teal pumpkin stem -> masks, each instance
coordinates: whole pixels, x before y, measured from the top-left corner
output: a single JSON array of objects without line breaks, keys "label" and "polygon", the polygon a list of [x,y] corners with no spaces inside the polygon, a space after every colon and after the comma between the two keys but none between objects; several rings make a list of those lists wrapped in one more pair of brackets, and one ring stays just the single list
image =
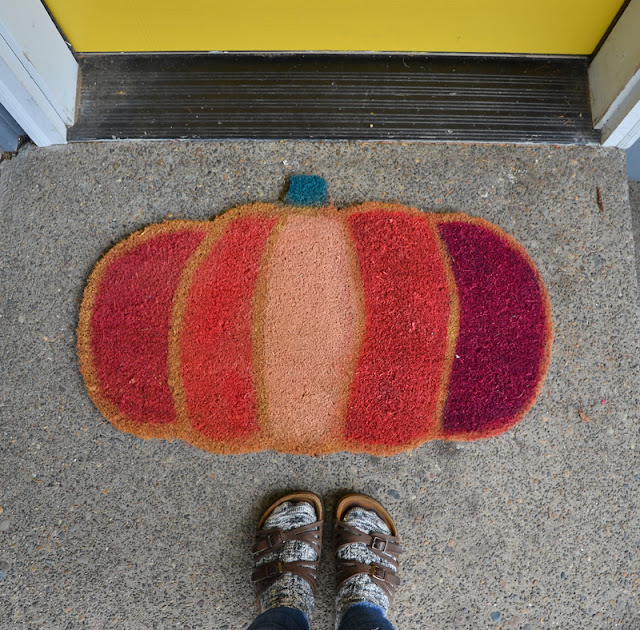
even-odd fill
[{"label": "teal pumpkin stem", "polygon": [[328,182],[323,178],[316,175],[294,175],[290,177],[288,191],[284,199],[284,203],[291,206],[302,207],[315,207],[328,205],[330,201],[328,190]]}]

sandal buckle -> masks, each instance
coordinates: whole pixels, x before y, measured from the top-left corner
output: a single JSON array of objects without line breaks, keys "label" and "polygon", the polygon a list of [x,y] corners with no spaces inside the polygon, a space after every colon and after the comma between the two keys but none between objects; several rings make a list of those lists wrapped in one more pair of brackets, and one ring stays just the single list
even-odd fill
[{"label": "sandal buckle", "polygon": [[268,579],[276,576],[282,574],[282,562],[278,561],[277,563],[271,564],[266,565],[266,573],[265,577]]},{"label": "sandal buckle", "polygon": [[267,542],[270,548],[284,544],[282,532],[276,532],[278,533],[268,535]]},{"label": "sandal buckle", "polygon": [[371,543],[371,548],[378,551],[385,553],[387,549],[388,541],[374,536]]},{"label": "sandal buckle", "polygon": [[376,564],[371,564],[370,575],[375,578],[379,579],[383,581],[386,579],[386,571],[384,567]]}]

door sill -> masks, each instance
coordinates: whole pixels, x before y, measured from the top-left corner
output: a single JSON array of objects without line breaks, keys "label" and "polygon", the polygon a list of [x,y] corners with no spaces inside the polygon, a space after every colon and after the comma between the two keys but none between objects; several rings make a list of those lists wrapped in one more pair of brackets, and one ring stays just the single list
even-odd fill
[{"label": "door sill", "polygon": [[67,135],[70,141],[129,139],[236,139],[378,140],[579,144],[599,144],[599,132],[592,127],[587,74],[588,58],[554,58],[421,55],[303,53],[286,55],[259,53],[99,54],[78,55],[82,78],[78,119]]}]

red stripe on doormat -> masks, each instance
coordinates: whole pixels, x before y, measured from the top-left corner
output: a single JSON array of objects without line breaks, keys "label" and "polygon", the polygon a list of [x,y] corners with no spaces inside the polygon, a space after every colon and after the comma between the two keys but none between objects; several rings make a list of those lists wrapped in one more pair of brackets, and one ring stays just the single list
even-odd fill
[{"label": "red stripe on doormat", "polygon": [[534,399],[545,369],[545,360],[551,333],[551,325],[541,284],[533,264],[519,246],[511,242],[495,228],[463,221],[441,223],[439,229],[450,255],[460,298],[460,325],[443,424],[444,435],[471,439],[500,433],[518,420]]},{"label": "red stripe on doormat", "polygon": [[345,439],[364,444],[384,446],[409,445],[413,442],[421,441],[438,430],[436,414],[443,373],[449,315],[449,294],[446,275],[433,227],[425,217],[419,214],[375,210],[351,214],[348,219],[354,239],[364,291],[365,313],[365,327],[363,344],[356,367],[345,427]]},{"label": "red stripe on doormat", "polygon": [[252,340],[252,301],[265,244],[276,219],[249,216],[233,220],[193,275],[193,280],[188,292],[180,343],[181,373],[187,415],[193,429],[209,439],[217,441],[248,436],[257,429],[257,409]]},{"label": "red stripe on doormat", "polygon": [[173,299],[184,265],[205,235],[201,232],[187,230],[151,237],[111,262],[105,270],[96,295],[91,320],[91,345],[94,363],[102,396],[113,403],[131,421],[146,424],[164,424],[174,422],[176,417],[174,406],[168,383],[168,338]]}]

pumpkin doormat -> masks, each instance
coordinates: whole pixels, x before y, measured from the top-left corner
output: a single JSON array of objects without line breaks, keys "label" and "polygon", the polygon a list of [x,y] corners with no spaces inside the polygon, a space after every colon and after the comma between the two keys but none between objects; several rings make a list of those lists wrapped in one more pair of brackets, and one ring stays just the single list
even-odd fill
[{"label": "pumpkin doormat", "polygon": [[292,177],[285,205],[255,204],[234,208],[212,221],[171,221],[146,227],[115,246],[96,264],[85,291],[77,334],[80,365],[90,396],[101,412],[119,429],[146,438],[179,438],[215,453],[239,453],[267,449],[293,453],[323,454],[341,450],[388,455],[434,439],[469,440],[497,435],[521,419],[535,401],[548,366],[552,343],[552,324],[548,294],[536,267],[521,245],[490,222],[462,214],[427,214],[401,205],[368,203],[337,211],[328,199],[326,181],[314,176]]}]

